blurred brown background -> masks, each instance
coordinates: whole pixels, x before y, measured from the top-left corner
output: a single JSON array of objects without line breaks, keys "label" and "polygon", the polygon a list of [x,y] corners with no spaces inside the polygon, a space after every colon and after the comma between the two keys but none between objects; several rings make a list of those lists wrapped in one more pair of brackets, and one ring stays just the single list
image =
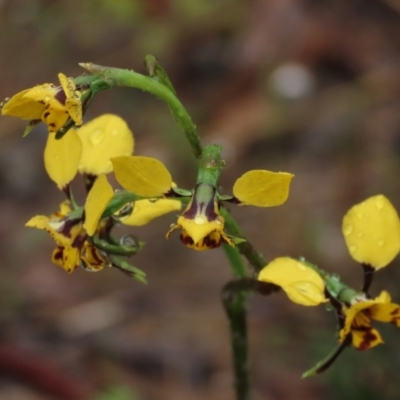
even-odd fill
[{"label": "blurred brown background", "polygon": [[[361,270],[348,256],[340,230],[342,216],[352,205],[374,194],[383,193],[400,209],[399,155],[400,147],[400,0],[97,0],[0,0],[0,98],[40,83],[57,81],[58,71],[74,77],[83,73],[76,63],[88,61],[145,72],[142,60],[147,53],[155,54],[169,74],[180,97],[197,124],[204,143],[222,143],[227,164],[220,183],[228,194],[237,176],[254,167],[295,173],[289,202],[275,209],[231,208],[251,240],[269,260],[281,255],[304,256],[329,271],[335,271],[351,284],[360,285]],[[21,138],[25,122],[11,118],[0,118],[0,400],[84,399],[107,400],[233,400],[231,360],[227,323],[220,301],[220,289],[232,276],[221,249],[199,254],[183,247],[175,233],[167,242],[164,237],[174,214],[132,231],[148,244],[132,262],[148,273],[149,285],[142,285],[111,269],[94,274],[79,270],[69,275],[49,261],[54,242],[43,232],[23,227],[32,215],[53,213],[64,198],[45,174],[42,157],[46,134],[41,124],[28,138]],[[249,300],[249,327],[251,374],[255,400],[334,399],[346,400],[396,399],[400,397],[398,330],[391,326],[381,328],[387,344],[363,353],[349,349],[325,375],[301,381],[301,373],[327,354],[335,344],[334,316],[322,309],[305,309],[290,303],[282,293],[268,298],[254,297]],[[191,188],[196,180],[196,164],[165,104],[140,91],[123,88],[101,93],[92,104],[86,119],[111,111],[125,117],[136,137],[135,153],[157,157],[167,164],[179,186]],[[399,303],[399,264],[396,260],[389,269],[380,272],[373,287],[373,295],[386,287]]]}]

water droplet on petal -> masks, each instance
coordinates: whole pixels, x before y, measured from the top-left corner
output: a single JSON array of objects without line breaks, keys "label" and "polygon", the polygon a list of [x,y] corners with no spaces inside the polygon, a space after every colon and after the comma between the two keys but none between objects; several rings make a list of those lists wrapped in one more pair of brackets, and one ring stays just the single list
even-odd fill
[{"label": "water droplet on petal", "polygon": [[98,144],[103,140],[104,136],[103,130],[101,129],[96,129],[90,136],[90,140],[93,145],[97,145]]},{"label": "water droplet on petal", "polygon": [[359,231],[359,233],[358,231],[356,235],[359,239],[360,238],[363,236],[363,233]]},{"label": "water droplet on petal", "polygon": [[297,266],[300,270],[305,271],[307,268],[303,265],[299,263],[298,262]]},{"label": "water droplet on petal", "polygon": [[362,212],[358,212],[357,215],[358,218],[362,218],[364,215]]},{"label": "water droplet on petal", "polygon": [[386,242],[382,239],[378,239],[377,243],[379,247],[383,247],[383,246],[385,243]]},{"label": "water droplet on petal", "polygon": [[114,136],[115,136],[119,133],[118,130],[114,129],[114,131],[113,129],[111,133],[113,137]]},{"label": "water droplet on petal", "polygon": [[349,224],[345,226],[344,230],[344,234],[345,236],[349,236],[353,231],[353,226]]},{"label": "water droplet on petal", "polygon": [[355,253],[357,249],[358,248],[354,245],[351,245],[349,248],[351,253]]},{"label": "water droplet on petal", "polygon": [[50,97],[48,96],[47,95],[44,99],[45,102],[49,102],[50,101]]}]

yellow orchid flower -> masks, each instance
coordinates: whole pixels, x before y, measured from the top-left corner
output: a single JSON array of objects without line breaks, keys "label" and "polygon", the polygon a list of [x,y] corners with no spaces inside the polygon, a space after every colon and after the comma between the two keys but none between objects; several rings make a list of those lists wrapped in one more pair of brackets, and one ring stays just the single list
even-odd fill
[{"label": "yellow orchid flower", "polygon": [[168,238],[173,231],[179,228],[183,230],[180,237],[183,244],[190,248],[200,251],[216,248],[220,246],[223,241],[234,247],[234,242],[224,233],[224,218],[219,213],[219,206],[215,188],[207,184],[202,184],[201,186],[197,186],[185,211],[178,217],[177,224],[172,225],[166,236]]},{"label": "yellow orchid flower", "polygon": [[233,196],[221,196],[217,190],[217,183],[211,180],[210,176],[206,179],[208,169],[212,169],[214,164],[210,163],[200,167],[199,178],[194,191],[190,192],[174,187],[171,175],[165,166],[159,161],[153,158],[133,156],[112,158],[116,180],[127,190],[135,194],[146,198],[165,197],[189,197],[188,206],[168,232],[167,237],[178,228],[182,229],[181,240],[186,246],[200,251],[214,248],[220,246],[222,242],[234,245],[234,241],[224,233],[224,218],[218,213],[222,200],[242,205],[253,205],[261,207],[269,207],[283,204],[288,197],[290,182],[294,175],[282,172],[277,173],[263,170],[249,171],[238,179],[233,188]]},{"label": "yellow orchid flower", "polygon": [[47,83],[35,86],[32,88],[24,90],[18,93],[5,102],[0,113],[5,116],[11,116],[33,121],[35,123],[41,120],[48,126],[49,132],[54,133],[60,130],[66,123],[70,117],[78,127],[82,124],[82,113],[81,92],[76,86],[72,78],[68,78],[61,72],[58,76],[60,83],[60,87]]},{"label": "yellow orchid flower", "polygon": [[70,273],[81,264],[81,255],[84,254],[84,259],[88,260],[87,253],[96,255],[91,256],[90,260],[97,260],[93,265],[89,264],[84,264],[88,269],[97,270],[104,268],[104,260],[98,250],[86,240],[87,235],[82,225],[82,215],[72,216],[72,210],[69,201],[66,201],[60,205],[60,211],[54,214],[49,217],[45,216],[36,216],[30,219],[26,224],[26,226],[44,230],[49,233],[51,237],[55,240],[57,246],[52,255],[52,259],[53,263],[62,267],[66,272]]},{"label": "yellow orchid flower", "polygon": [[134,143],[133,134],[123,119],[116,115],[110,114],[105,114],[96,118],[85,124],[80,129],[70,129],[61,139],[56,139],[55,134],[51,132],[48,136],[44,154],[45,168],[50,178],[56,183],[60,190],[63,190],[73,179],[78,171],[90,175],[97,176],[101,174],[112,172],[112,165],[110,159],[113,157],[127,155],[133,153]]},{"label": "yellow orchid flower", "polygon": [[400,328],[400,305],[391,302],[391,298],[388,292],[382,291],[379,296],[374,299],[367,299],[364,295],[354,299],[353,303],[349,306],[343,305],[343,313],[345,317],[344,325],[339,334],[339,339],[341,344],[349,334],[351,334],[353,346],[359,350],[363,350],[371,348],[383,342],[379,332],[371,326],[371,320],[395,324]]},{"label": "yellow orchid flower", "polygon": [[95,182],[88,196],[83,213],[83,209],[72,210],[69,200],[62,203],[60,207],[60,211],[50,216],[36,216],[30,219],[25,226],[46,230],[55,241],[57,246],[52,255],[52,262],[61,266],[69,273],[79,266],[95,271],[103,269],[105,265],[105,260],[100,251],[88,240],[99,228],[99,222],[102,214],[113,195],[113,191],[107,180],[105,175],[101,175]]},{"label": "yellow orchid flower", "polygon": [[386,266],[396,257],[400,250],[400,222],[399,217],[395,209],[388,199],[382,195],[376,195],[352,207],[345,215],[343,221],[342,229],[346,245],[352,258],[358,262],[371,267],[377,270]]},{"label": "yellow orchid flower", "polygon": [[272,261],[259,272],[258,280],[280,286],[285,292],[292,302],[305,306],[316,306],[327,301],[324,293],[325,287],[325,283],[318,273],[305,263],[288,257],[281,257]]}]

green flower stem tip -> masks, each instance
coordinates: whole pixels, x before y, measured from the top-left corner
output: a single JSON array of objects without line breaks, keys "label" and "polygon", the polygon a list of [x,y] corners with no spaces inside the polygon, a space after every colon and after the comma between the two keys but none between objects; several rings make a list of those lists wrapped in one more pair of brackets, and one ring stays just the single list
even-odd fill
[{"label": "green flower stem tip", "polygon": [[102,66],[91,63],[80,63],[79,65],[87,70],[92,74],[97,76],[103,80],[105,84],[111,87],[115,86],[128,87],[133,87],[149,93],[161,99],[167,103],[176,123],[183,130],[188,141],[196,158],[199,158],[202,152],[202,148],[197,130],[185,108],[176,96],[167,76],[165,72],[153,58],[146,62],[150,71],[153,76],[146,76],[130,70]]},{"label": "green flower stem tip", "polygon": [[118,269],[142,283],[147,284],[146,273],[136,267],[133,266],[127,262],[116,256],[110,256],[111,262],[112,262],[112,266]]},{"label": "green flower stem tip", "polygon": [[343,342],[336,346],[332,352],[327,355],[324,359],[319,362],[313,367],[307,371],[302,374],[302,379],[319,374],[327,370],[335,361],[343,351],[347,347],[348,347],[351,342],[351,335],[349,335]]}]

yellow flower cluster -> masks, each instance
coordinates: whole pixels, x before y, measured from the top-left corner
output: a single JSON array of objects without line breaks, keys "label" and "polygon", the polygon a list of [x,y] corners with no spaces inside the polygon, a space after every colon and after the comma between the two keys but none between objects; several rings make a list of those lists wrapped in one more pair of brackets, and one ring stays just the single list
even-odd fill
[{"label": "yellow flower cluster", "polygon": [[[77,129],[71,129],[58,140],[55,134],[66,125],[68,118],[72,119],[76,126],[82,125],[82,106],[81,97],[83,88],[77,88],[72,78],[59,74],[60,86],[46,83],[18,93],[4,103],[1,114],[29,120],[34,123],[42,121],[48,126],[49,133],[44,153],[45,168],[49,176],[56,184],[58,188],[66,193],[69,199],[61,204],[59,211],[49,216],[34,216],[25,225],[47,231],[55,241],[57,246],[52,255],[52,261],[70,273],[79,266],[96,271],[103,269],[107,264],[107,255],[105,251],[96,247],[93,243],[92,237],[96,235],[100,237],[110,229],[108,217],[102,221],[102,216],[108,204],[114,196],[114,190],[105,175],[113,171],[112,158],[131,155],[134,149],[134,141],[133,134],[124,120],[114,114],[105,114],[85,124]],[[181,202],[173,199],[140,199],[135,202],[131,214],[120,218],[117,221],[127,225],[138,226],[146,224],[155,218],[169,212],[181,209]],[[87,198],[84,207],[78,207],[73,201],[70,190],[70,184],[77,173],[84,174],[89,183]]]},{"label": "yellow flower cluster", "polygon": [[190,198],[186,208],[168,232],[167,239],[174,230],[181,228],[181,240],[186,246],[199,251],[212,249],[218,247],[223,242],[233,246],[234,242],[224,231],[224,219],[219,212],[220,202],[224,200],[233,202],[240,205],[252,205],[260,207],[269,207],[281,205],[287,200],[293,174],[282,172],[278,173],[264,170],[255,170],[247,172],[236,181],[233,187],[233,196],[221,198],[215,185],[199,182],[193,191],[182,194],[182,190],[175,191],[174,185],[171,174],[161,162],[153,158],[137,156],[121,156],[112,159],[116,179],[125,189],[142,197],[159,197],[182,196]]},{"label": "yellow flower cluster", "polygon": [[[343,219],[342,232],[350,255],[353,259],[372,271],[386,267],[398,254],[400,250],[400,222],[399,217],[395,209],[388,199],[382,195],[377,195],[369,198],[361,203],[354,206],[347,212]],[[365,293],[359,293],[355,295],[348,301],[340,301],[341,307],[339,312],[344,321],[339,333],[339,343],[344,343],[347,337],[351,335],[353,346],[360,350],[369,349],[383,342],[379,332],[371,326],[371,320],[392,323],[400,327],[400,305],[391,302],[390,294],[383,290],[380,295],[373,300]],[[325,280],[306,262],[292,259],[288,257],[281,257],[268,264],[259,274],[258,279],[262,281],[272,283],[281,287],[293,302],[306,306],[315,306],[329,301],[330,293]]]}]

